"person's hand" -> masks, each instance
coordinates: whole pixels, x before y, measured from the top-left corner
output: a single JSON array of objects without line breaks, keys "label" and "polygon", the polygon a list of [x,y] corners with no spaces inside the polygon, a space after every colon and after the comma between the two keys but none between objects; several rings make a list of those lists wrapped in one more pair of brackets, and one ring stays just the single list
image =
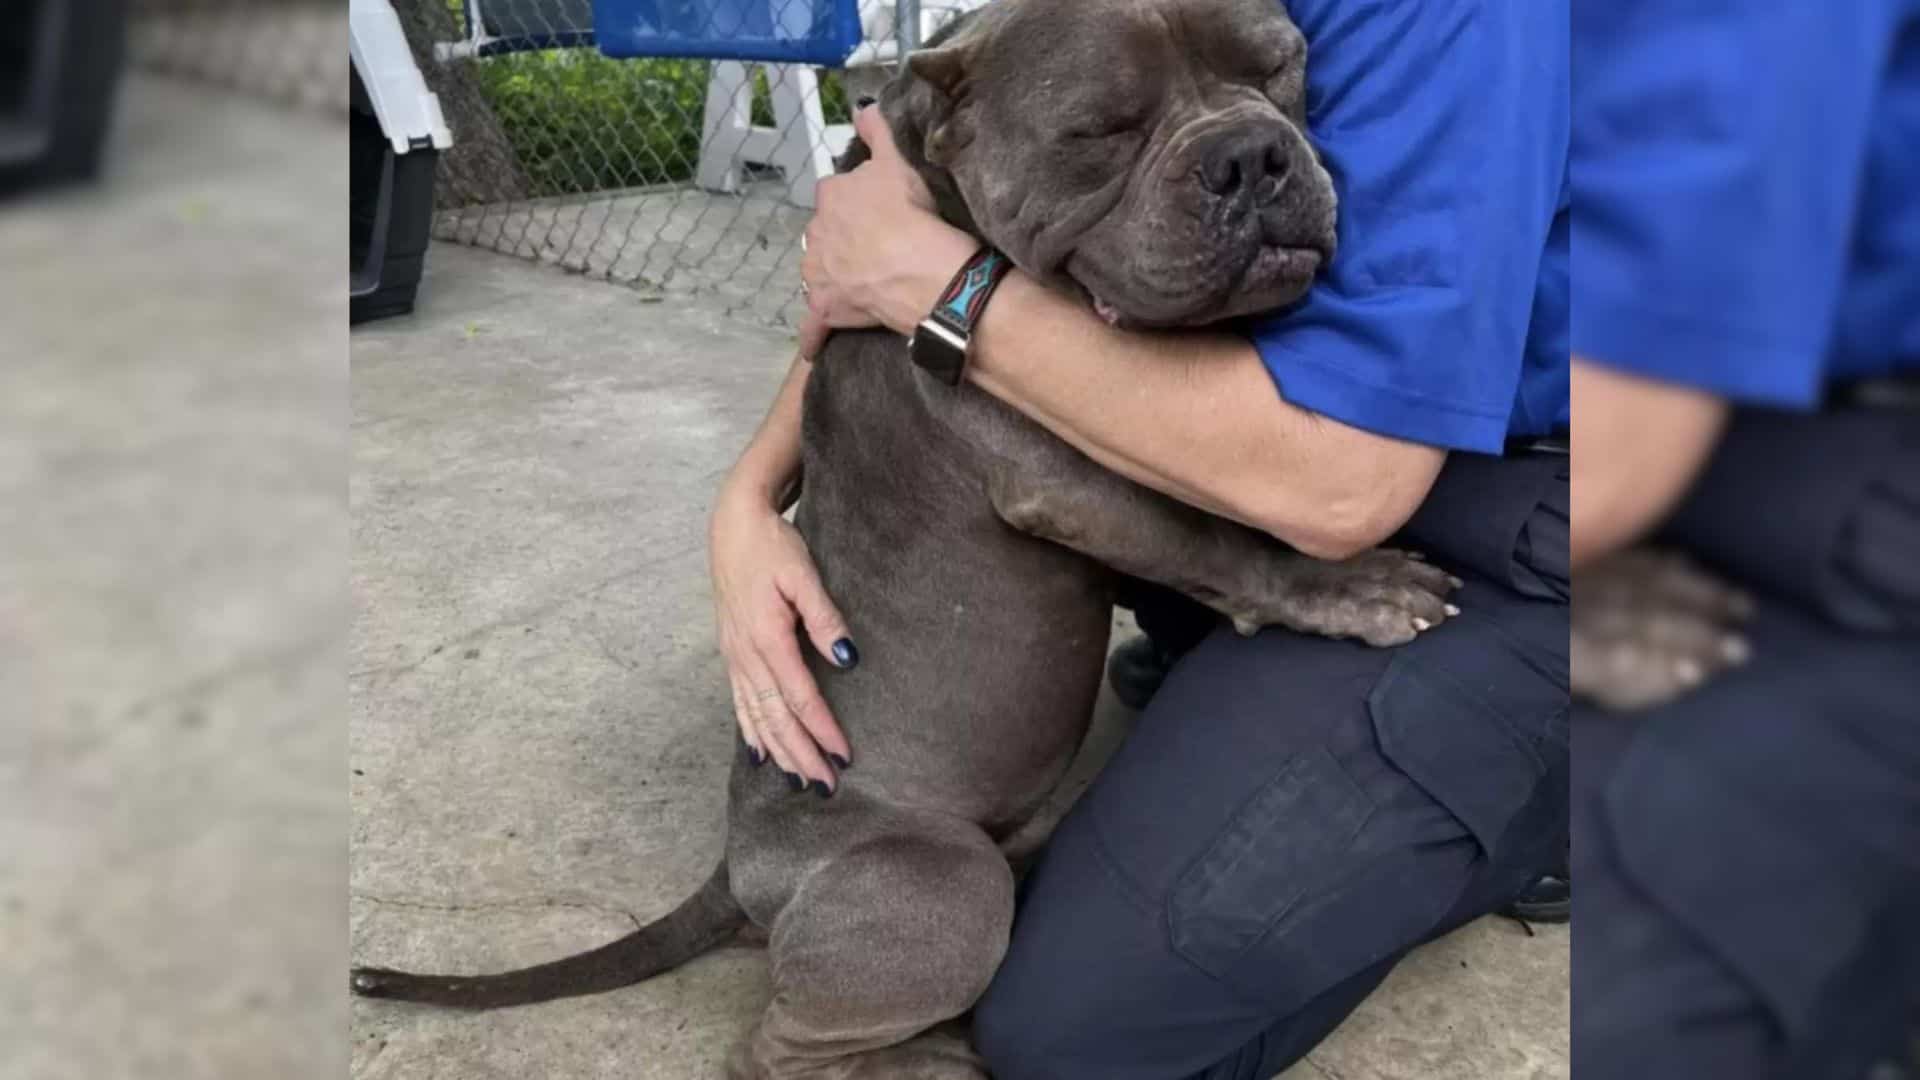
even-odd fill
[{"label": "person's hand", "polygon": [[907,335],[932,308],[952,276],[978,248],[978,241],[938,219],[925,183],[900,154],[877,107],[868,106],[855,113],[854,126],[872,156],[850,172],[821,180],[816,189],[816,210],[803,236],[801,276],[809,308],[800,328],[799,354],[809,360],[816,356],[832,329],[883,326]]},{"label": "person's hand", "polygon": [[802,656],[796,624],[802,624],[813,646],[835,666],[851,669],[859,660],[844,619],[827,594],[798,530],[783,518],[767,498],[731,482],[722,491],[710,524],[710,555],[720,647],[728,669],[739,727],[755,765],[771,757],[798,791],[804,783],[826,796],[839,785],[829,754],[842,769],[851,761],[851,747],[831,714]]},{"label": "person's hand", "polygon": [[1676,553],[1634,547],[1605,557],[1574,571],[1570,632],[1570,677],[1572,694],[1616,710],[1644,709],[1667,702],[1700,685],[1719,672],[1744,662],[1750,648],[1737,626],[1753,613],[1752,598]]}]

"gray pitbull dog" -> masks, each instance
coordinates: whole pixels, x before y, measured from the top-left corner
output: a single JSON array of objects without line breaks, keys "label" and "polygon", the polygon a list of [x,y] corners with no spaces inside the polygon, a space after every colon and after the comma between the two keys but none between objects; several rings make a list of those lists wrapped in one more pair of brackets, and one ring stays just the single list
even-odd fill
[{"label": "gray pitbull dog", "polygon": [[[1380,549],[1340,563],[1308,559],[1256,531],[1194,509],[1113,474],[970,384],[950,389],[908,365],[898,336],[872,331],[836,333],[811,372],[803,402],[804,492],[796,522],[865,651],[857,670],[840,671],[808,655],[826,700],[859,754],[833,798],[796,797],[778,772],[737,759],[730,774],[728,836],[722,867],[680,908],[622,940],[549,964],[491,976],[433,976],[356,968],[350,986],[358,994],[481,1009],[602,991],[657,975],[723,943],[766,942],[775,998],[729,1065],[733,1077],[980,1079],[987,1075],[961,1036],[940,1026],[967,1013],[1000,964],[1014,913],[1014,863],[1034,850],[1049,829],[1040,812],[1085,736],[1101,676],[1116,572],[1163,583],[1213,607],[1245,631],[1269,625],[1393,646],[1448,617],[1449,576],[1409,555]],[[883,91],[882,113],[948,220],[999,247],[1022,269],[1120,322],[1146,327],[1192,326],[1278,307],[1299,298],[1334,245],[1333,187],[1302,134],[1305,41],[1272,0],[1142,0],[1122,5],[1063,0],[998,0],[941,37]]]}]

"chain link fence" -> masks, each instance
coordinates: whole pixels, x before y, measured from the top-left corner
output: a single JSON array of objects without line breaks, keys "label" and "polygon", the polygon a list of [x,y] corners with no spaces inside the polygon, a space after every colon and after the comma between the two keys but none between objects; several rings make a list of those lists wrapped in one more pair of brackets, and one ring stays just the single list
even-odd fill
[{"label": "chain link fence", "polygon": [[[435,237],[529,258],[662,296],[700,293],[719,298],[727,313],[792,326],[804,309],[798,290],[798,239],[812,204],[813,185],[851,138],[849,103],[877,90],[891,75],[897,56],[950,17],[982,0],[869,0],[861,6],[862,42],[842,69],[690,58],[613,59],[594,48],[590,0],[394,0],[415,56],[453,131],[455,146],[441,155],[435,190]],[[726,19],[781,19],[809,0],[713,0],[701,36],[723,41],[733,31]],[[676,4],[681,16],[698,5]]]}]

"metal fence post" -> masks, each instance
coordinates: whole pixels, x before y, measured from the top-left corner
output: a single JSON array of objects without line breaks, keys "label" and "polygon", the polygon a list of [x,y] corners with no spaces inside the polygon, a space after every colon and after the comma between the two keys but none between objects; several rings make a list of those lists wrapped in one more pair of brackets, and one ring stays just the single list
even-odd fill
[{"label": "metal fence post", "polygon": [[919,0],[896,0],[896,17],[897,65],[903,68],[908,56],[920,47],[921,25]]}]

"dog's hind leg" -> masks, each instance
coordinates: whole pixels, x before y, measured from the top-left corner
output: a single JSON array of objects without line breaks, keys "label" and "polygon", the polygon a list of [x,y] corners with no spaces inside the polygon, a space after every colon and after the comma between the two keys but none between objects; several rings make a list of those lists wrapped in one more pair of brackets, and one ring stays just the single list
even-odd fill
[{"label": "dog's hind leg", "polygon": [[858,845],[813,870],[775,922],[768,945],[775,997],[756,1029],[734,1057],[729,1074],[737,1080],[984,1080],[988,1076],[961,1039],[923,1033],[968,1011],[984,991],[1004,955],[1014,910],[1014,882],[1005,860],[986,834],[969,824],[943,818],[927,831],[892,833]]}]

